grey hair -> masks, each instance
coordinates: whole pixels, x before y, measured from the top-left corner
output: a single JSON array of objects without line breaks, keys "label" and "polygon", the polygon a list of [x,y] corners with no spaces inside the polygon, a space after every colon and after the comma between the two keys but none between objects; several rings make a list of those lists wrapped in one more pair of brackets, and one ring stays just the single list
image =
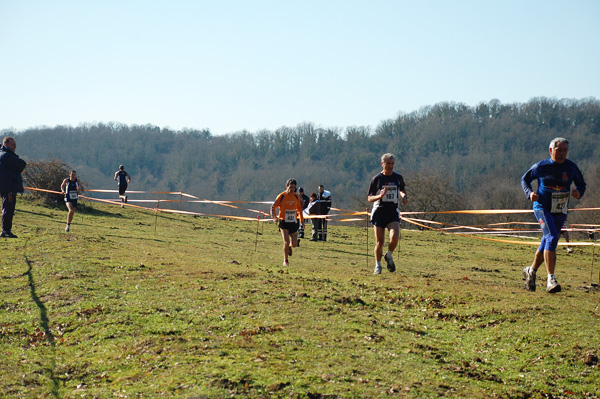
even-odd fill
[{"label": "grey hair", "polygon": [[385,153],[387,154],[383,154],[381,158],[381,162],[384,163],[388,160],[390,159],[395,161],[395,157],[394,155],[390,153]]},{"label": "grey hair", "polygon": [[549,147],[550,149],[554,149],[561,143],[569,144],[569,142],[567,139],[560,137],[556,137],[550,142]]}]

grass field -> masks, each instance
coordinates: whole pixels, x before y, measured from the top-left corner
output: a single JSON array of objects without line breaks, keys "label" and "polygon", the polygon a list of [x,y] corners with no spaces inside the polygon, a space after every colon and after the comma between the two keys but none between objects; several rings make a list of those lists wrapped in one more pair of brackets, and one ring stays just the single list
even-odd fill
[{"label": "grass field", "polygon": [[[273,223],[258,224],[227,219],[184,216],[168,216],[89,202],[84,212],[76,214],[70,233],[63,232],[67,212],[29,203],[19,197],[14,230],[19,239],[0,239],[0,398],[148,398],[167,397],[200,398],[246,397],[251,398],[431,398],[435,397],[504,398],[600,398],[599,350],[600,346],[600,292],[584,288],[598,282],[598,254],[592,276],[592,247],[578,247],[570,256],[559,246],[557,276],[564,290],[553,295],[544,292],[545,272],[539,272],[537,292],[524,291],[521,270],[532,261],[534,246],[491,242],[434,232],[402,231],[401,249],[396,256],[397,272],[373,276],[372,231],[357,227],[331,225],[327,243],[303,240],[290,259],[290,267],[282,267],[281,238]],[[365,234],[369,234],[368,264]]]}]

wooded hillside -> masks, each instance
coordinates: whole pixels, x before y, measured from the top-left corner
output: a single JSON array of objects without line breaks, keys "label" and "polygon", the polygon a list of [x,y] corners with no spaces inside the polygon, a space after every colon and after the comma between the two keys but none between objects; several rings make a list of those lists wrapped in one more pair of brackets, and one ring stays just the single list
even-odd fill
[{"label": "wooded hillside", "polygon": [[150,125],[130,126],[117,123],[84,124],[76,127],[69,126],[39,127],[17,132],[4,129],[3,135],[14,135],[18,141],[18,154],[28,160],[59,159],[77,169],[83,181],[93,188],[115,188],[114,174],[121,163],[133,177],[131,189],[183,191],[208,199],[231,200],[271,200],[283,189],[286,179],[294,176],[309,195],[321,183],[332,192],[335,207],[362,210],[366,203],[366,193],[371,177],[380,170],[379,157],[388,151],[397,155],[396,170],[405,176],[412,201],[407,210],[420,210],[471,208],[516,208],[529,207],[520,187],[519,178],[532,164],[548,156],[548,144],[554,137],[561,136],[571,141],[569,156],[584,172],[590,190],[580,205],[598,206],[598,183],[600,179],[600,101],[592,98],[578,100],[535,98],[524,104],[502,104],[496,100],[473,107],[457,103],[441,103],[383,121],[377,127],[359,126],[324,128],[308,122],[292,127],[284,126],[274,131],[240,132],[215,137],[207,130],[191,130],[175,131]]}]

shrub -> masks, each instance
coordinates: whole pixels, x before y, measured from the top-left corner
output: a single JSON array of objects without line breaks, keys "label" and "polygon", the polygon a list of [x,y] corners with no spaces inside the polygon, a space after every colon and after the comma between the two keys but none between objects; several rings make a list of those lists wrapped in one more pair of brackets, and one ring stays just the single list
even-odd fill
[{"label": "shrub", "polygon": [[[61,184],[64,178],[69,175],[70,167],[62,161],[57,159],[46,161],[33,160],[28,162],[27,167],[23,173],[25,186],[37,189],[56,191],[60,191]],[[56,205],[61,203],[62,195],[58,194],[35,190],[31,190],[32,196],[41,199],[45,203],[51,205]]]}]

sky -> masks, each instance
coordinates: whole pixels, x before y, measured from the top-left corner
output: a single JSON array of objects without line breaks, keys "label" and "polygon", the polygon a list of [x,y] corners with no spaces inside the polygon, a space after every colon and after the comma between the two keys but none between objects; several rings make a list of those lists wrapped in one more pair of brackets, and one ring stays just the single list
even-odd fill
[{"label": "sky", "polygon": [[600,0],[448,0],[444,1],[366,0],[307,0],[303,1],[269,0],[104,0],[100,1],[62,0],[0,0],[0,130],[24,130],[31,127],[119,122],[128,125],[153,125],[174,130],[207,129],[216,135],[247,131],[251,133],[309,122],[320,128],[366,126],[375,129],[380,122],[442,102],[457,102],[472,106],[495,99],[503,103],[524,103],[535,97],[580,99],[600,96]]}]

